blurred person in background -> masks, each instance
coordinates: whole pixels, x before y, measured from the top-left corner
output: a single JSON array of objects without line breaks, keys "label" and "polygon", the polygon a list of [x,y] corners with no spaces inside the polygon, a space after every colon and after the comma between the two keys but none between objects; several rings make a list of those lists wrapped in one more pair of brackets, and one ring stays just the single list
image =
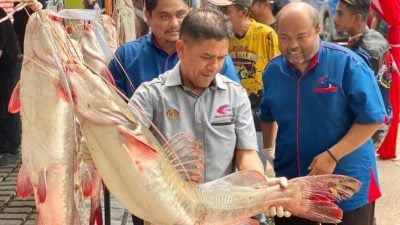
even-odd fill
[{"label": "blurred person in background", "polygon": [[[8,105],[12,92],[20,77],[20,73],[22,64],[22,60],[20,46],[12,24],[10,19],[8,19],[0,23],[0,154],[17,154],[21,140],[21,123],[19,114],[12,114],[8,112]],[[6,18],[7,14],[3,8],[0,8],[0,19]]]},{"label": "blurred person in background", "polygon": [[272,4],[270,0],[253,0],[252,5],[250,8],[250,12],[251,12],[250,16],[256,20],[258,22],[269,26],[276,30],[276,19],[272,11]]},{"label": "blurred person in background", "polygon": [[392,109],[389,100],[389,92],[391,81],[391,75],[388,67],[385,62],[385,57],[389,52],[390,47],[386,39],[383,35],[376,31],[368,28],[367,24],[367,20],[370,9],[370,0],[340,0],[336,10],[337,12],[334,21],[336,30],[340,32],[346,32],[350,35],[347,45],[347,47],[357,53],[370,67],[374,72],[378,84],[382,95],[388,117],[384,126],[381,127],[372,137],[376,150],[379,148],[385,137],[389,129],[390,122],[392,117]]}]

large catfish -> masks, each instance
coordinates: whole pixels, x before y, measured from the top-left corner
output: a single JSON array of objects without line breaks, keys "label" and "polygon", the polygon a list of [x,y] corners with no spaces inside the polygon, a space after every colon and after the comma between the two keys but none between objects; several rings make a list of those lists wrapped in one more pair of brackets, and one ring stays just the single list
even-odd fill
[{"label": "large catfish", "polygon": [[[10,104],[10,111],[17,111],[21,108],[22,130],[22,142],[21,147],[22,163],[17,182],[17,195],[23,199],[34,193],[37,213],[37,225],[80,225],[80,218],[75,200],[81,198],[75,195],[80,193],[74,182],[74,174],[78,168],[79,163],[76,156],[78,150],[77,143],[76,121],[72,101],[73,97],[69,89],[69,83],[65,73],[65,66],[68,61],[82,61],[82,56],[76,49],[76,43],[68,38],[60,20],[55,14],[45,10],[40,10],[31,16],[27,24],[25,41],[24,45],[25,49],[24,59],[21,74],[20,87],[15,89]],[[101,210],[95,209],[90,210],[97,215],[91,215],[91,224],[101,220]],[[94,194],[89,192],[86,187],[92,187],[99,193],[92,183],[86,182],[84,188],[86,196]]]},{"label": "large catfish", "polygon": [[[38,213],[38,225],[75,225],[80,223],[74,200],[74,161],[76,152],[75,131],[75,121],[73,111],[73,106],[69,103],[73,97],[64,95],[65,91],[60,92],[64,85],[68,85],[68,82],[62,80],[62,66],[69,58],[64,52],[64,44],[57,43],[66,35],[59,21],[55,21],[42,11],[31,16],[26,28],[26,37],[24,45],[25,53],[22,67],[20,85],[20,94],[22,129],[22,141],[21,146],[22,162],[17,185],[17,192],[20,197],[25,198],[33,192],[35,196],[36,209]],[[17,106],[18,98],[12,98],[11,106]],[[53,32],[58,38],[54,39]]]},{"label": "large catfish", "polygon": [[241,171],[215,181],[199,185],[195,183],[201,180],[202,168],[202,150],[198,149],[198,145],[184,134],[179,134],[163,147],[128,107],[125,100],[119,96],[112,86],[78,63],[73,63],[68,66],[68,73],[73,91],[75,107],[90,154],[101,176],[109,190],[123,206],[136,215],[150,222],[160,225],[192,225],[196,224],[219,225],[230,225],[239,223],[249,217],[265,211],[271,206],[281,205],[294,215],[312,220],[328,223],[339,223],[343,212],[332,202],[347,199],[360,189],[360,183],[352,178],[338,175],[315,176],[303,177],[290,180],[287,188],[282,188],[278,185],[269,186],[265,176],[255,171]]},{"label": "large catfish", "polygon": [[113,18],[115,22],[115,25],[118,38],[118,45],[120,46],[128,42],[132,41],[136,39],[136,25],[137,21],[132,0],[116,0],[113,12]]},{"label": "large catfish", "polygon": [[[71,37],[79,42],[81,47],[81,51],[83,55],[83,58],[87,67],[91,69],[94,73],[100,75],[104,77],[108,80],[112,80],[114,82],[112,76],[107,67],[109,61],[106,60],[105,52],[110,52],[111,55],[114,54],[108,46],[103,45],[103,48],[107,49],[102,49],[99,39],[100,38],[104,39],[104,35],[100,29],[100,25],[96,27],[91,24],[87,23],[81,23],[72,29]],[[102,35],[102,37],[96,37],[95,28],[98,32],[98,35]]]}]

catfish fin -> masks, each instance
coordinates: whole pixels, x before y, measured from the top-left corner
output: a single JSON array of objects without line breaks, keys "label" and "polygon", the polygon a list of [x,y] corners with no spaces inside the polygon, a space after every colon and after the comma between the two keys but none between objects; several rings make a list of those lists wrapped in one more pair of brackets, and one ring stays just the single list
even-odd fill
[{"label": "catfish fin", "polygon": [[28,174],[24,165],[22,164],[21,166],[18,174],[16,192],[18,197],[22,199],[26,199],[27,198],[33,194],[33,186],[31,182]]},{"label": "catfish fin", "polygon": [[218,190],[226,192],[226,190],[251,190],[268,187],[267,178],[261,173],[255,170],[241,170],[243,171],[238,171],[221,178],[214,181],[202,184],[201,187],[218,191]]},{"label": "catfish fin", "polygon": [[133,130],[136,128],[137,124],[133,122],[121,112],[116,110],[111,110],[107,108],[91,108],[90,110],[80,111],[82,116],[86,119],[96,124],[107,126],[112,126],[117,125],[126,127],[129,129]]},{"label": "catfish fin", "polygon": [[90,214],[89,225],[102,225],[102,211],[101,206],[98,205],[96,206],[91,205],[91,210]]},{"label": "catfish fin", "polygon": [[16,113],[20,112],[21,108],[20,93],[20,81],[18,81],[18,82],[14,89],[13,90],[9,103],[8,107],[8,111],[11,113]]},{"label": "catfish fin", "polygon": [[249,218],[245,220],[240,222],[241,223],[236,224],[239,225],[258,225],[260,224],[258,220],[250,218]]},{"label": "catfish fin", "polygon": [[39,203],[41,203],[45,202],[46,198],[47,192],[46,172],[44,171],[40,171],[39,173],[38,180],[38,184],[37,193],[39,201]]},{"label": "catfish fin", "polygon": [[[90,196],[91,196],[93,187],[93,180],[92,175],[86,165],[83,164],[83,162],[81,162],[80,171],[81,172],[80,177],[80,182],[83,196],[86,198]],[[84,167],[86,168],[83,168]]]},{"label": "catfish fin", "polygon": [[118,129],[124,141],[125,146],[129,149],[132,154],[135,155],[139,154],[142,157],[148,158],[152,158],[159,154],[159,152],[150,145],[141,140],[131,133],[126,127],[122,126],[118,126]]},{"label": "catfish fin", "polygon": [[202,159],[203,154],[203,150],[199,148],[198,142],[192,139],[192,135],[188,132],[179,132],[168,141],[163,147],[166,153],[174,167],[175,167],[182,177],[182,178],[197,184],[202,182],[203,176],[204,166],[204,162]]},{"label": "catfish fin", "polygon": [[302,212],[295,213],[296,216],[308,219],[308,220],[317,221],[322,222],[320,223],[338,224],[340,223],[343,216],[343,211],[335,204],[333,202],[321,201],[304,200],[300,202],[300,205],[302,205],[308,210],[301,210]]},{"label": "catfish fin", "polygon": [[116,84],[114,79],[108,68],[105,66],[101,69],[100,73],[100,77],[101,76],[111,84],[115,86]]},{"label": "catfish fin", "polygon": [[342,175],[332,174],[326,175],[321,175],[300,177],[292,179],[288,182],[294,183],[292,182],[306,182],[308,187],[313,189],[313,194],[309,197],[312,199],[322,201],[331,200],[342,201],[348,199],[353,196],[354,193],[358,192],[361,186],[361,182],[354,178]]}]

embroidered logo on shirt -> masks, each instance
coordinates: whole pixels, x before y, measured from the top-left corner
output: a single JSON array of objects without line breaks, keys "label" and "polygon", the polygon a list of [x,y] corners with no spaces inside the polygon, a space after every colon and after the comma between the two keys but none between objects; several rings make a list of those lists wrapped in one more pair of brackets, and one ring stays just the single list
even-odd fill
[{"label": "embroidered logo on shirt", "polygon": [[338,90],[338,86],[336,85],[334,80],[330,79],[329,79],[327,75],[322,75],[317,81],[317,87],[313,87],[315,88],[313,89],[315,93],[324,93],[337,92]]},{"label": "embroidered logo on shirt", "polygon": [[220,106],[219,106],[216,111],[216,114],[214,114],[210,122],[211,122],[211,125],[216,126],[227,125],[232,124],[235,122],[234,109],[230,104],[224,104]]},{"label": "embroidered logo on shirt", "polygon": [[166,113],[166,115],[168,119],[173,120],[177,119],[179,116],[179,112],[175,109],[168,109]]},{"label": "embroidered logo on shirt", "polygon": [[219,114],[224,115],[228,114],[232,112],[232,108],[231,108],[230,104],[223,104],[225,105],[221,105],[217,110],[218,115]]}]

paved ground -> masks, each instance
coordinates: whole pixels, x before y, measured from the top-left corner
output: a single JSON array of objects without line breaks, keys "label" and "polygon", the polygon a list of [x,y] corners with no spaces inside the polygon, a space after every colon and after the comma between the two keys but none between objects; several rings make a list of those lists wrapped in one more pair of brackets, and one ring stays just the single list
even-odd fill
[{"label": "paved ground", "polygon": [[[33,198],[25,200],[20,200],[15,194],[15,187],[20,161],[19,156],[5,155],[0,155],[0,225],[35,225],[36,213]],[[400,168],[400,160],[387,160],[383,161],[378,159],[378,166],[383,197],[377,202],[376,211],[377,225],[400,225]],[[112,197],[111,204],[111,225],[119,225],[132,224],[130,217],[126,218],[123,217],[124,211],[118,203]],[[400,153],[399,149],[397,155],[400,156]],[[127,219],[127,223],[125,223],[125,219]]]},{"label": "paved ground", "polygon": [[[15,195],[16,182],[20,161],[19,156],[9,155],[0,155],[0,225],[36,225],[36,217],[35,206],[33,197],[25,200],[21,200]],[[111,225],[119,225],[132,224],[130,216],[125,218],[123,217],[124,211],[117,201],[111,197]]]},{"label": "paved ground", "polygon": [[[377,225],[400,225],[400,160],[377,160],[378,166],[380,182],[382,193],[382,197],[377,201],[376,206],[376,211]],[[398,146],[397,154],[398,158],[400,155],[400,151]]]}]

